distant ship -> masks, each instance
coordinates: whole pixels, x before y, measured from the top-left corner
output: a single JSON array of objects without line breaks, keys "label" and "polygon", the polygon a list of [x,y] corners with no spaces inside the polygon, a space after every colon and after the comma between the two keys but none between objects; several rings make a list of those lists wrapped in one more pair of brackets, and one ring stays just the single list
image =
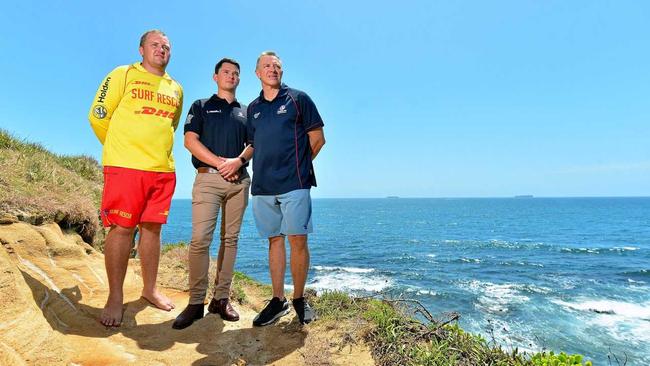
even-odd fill
[{"label": "distant ship", "polygon": [[514,196],[514,198],[532,198],[535,196],[531,195],[518,195]]},{"label": "distant ship", "polygon": [[396,196],[388,196],[385,198],[392,199],[396,199],[400,197]]}]

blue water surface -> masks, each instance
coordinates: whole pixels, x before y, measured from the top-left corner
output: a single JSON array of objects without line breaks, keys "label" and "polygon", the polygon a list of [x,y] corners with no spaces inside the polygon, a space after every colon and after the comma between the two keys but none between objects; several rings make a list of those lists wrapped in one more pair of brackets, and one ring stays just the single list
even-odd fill
[{"label": "blue water surface", "polygon": [[[509,349],[516,347],[531,351],[550,350],[584,354],[598,364],[608,365],[608,356],[628,359],[628,365],[650,365],[650,198],[522,198],[468,199],[387,199],[314,199],[313,204],[314,233],[309,237],[311,264],[308,286],[320,290],[341,290],[356,294],[382,293],[386,296],[418,299],[434,314],[456,311],[461,314],[460,325],[467,330],[479,333]],[[236,269],[268,284],[267,241],[258,237],[249,206],[244,218]],[[167,243],[191,240],[191,200],[173,200],[168,226],[163,228],[163,241]],[[211,251],[215,256],[218,242],[214,242]]]}]

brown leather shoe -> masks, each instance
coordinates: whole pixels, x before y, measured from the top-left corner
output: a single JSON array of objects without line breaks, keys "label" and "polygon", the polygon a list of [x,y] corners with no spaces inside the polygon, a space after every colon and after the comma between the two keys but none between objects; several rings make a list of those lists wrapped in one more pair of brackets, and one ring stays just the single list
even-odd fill
[{"label": "brown leather shoe", "polygon": [[189,326],[196,320],[203,318],[204,304],[190,304],[180,313],[172,324],[172,328],[177,329],[183,329]]},{"label": "brown leather shoe", "polygon": [[208,306],[208,310],[210,313],[219,314],[223,320],[230,321],[239,321],[239,315],[234,309],[229,302],[229,299],[227,298],[217,300],[217,299],[213,298]]}]

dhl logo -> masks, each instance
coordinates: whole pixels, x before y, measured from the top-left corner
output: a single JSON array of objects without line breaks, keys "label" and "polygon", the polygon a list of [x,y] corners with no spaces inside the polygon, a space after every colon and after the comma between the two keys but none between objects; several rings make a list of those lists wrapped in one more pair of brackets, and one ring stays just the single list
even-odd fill
[{"label": "dhl logo", "polygon": [[162,109],[157,109],[152,107],[144,106],[143,106],[141,110],[137,111],[135,111],[135,114],[139,114],[152,115],[161,117],[166,118],[173,119],[175,115],[173,112],[166,111]]}]

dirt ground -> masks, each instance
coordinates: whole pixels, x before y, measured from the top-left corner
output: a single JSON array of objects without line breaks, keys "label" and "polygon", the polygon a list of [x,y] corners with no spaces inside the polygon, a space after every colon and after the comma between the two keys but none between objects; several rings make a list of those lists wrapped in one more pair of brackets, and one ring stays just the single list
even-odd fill
[{"label": "dirt ground", "polygon": [[[102,255],[81,240],[78,235],[63,233],[57,224],[34,226],[24,223],[0,224],[0,305],[0,365],[289,365],[374,365],[369,348],[361,342],[341,346],[346,331],[344,326],[318,321],[303,327],[295,320],[293,312],[274,325],[260,328],[252,327],[252,320],[265,301],[254,293],[248,293],[252,306],[235,305],[242,318],[237,322],[225,322],[217,315],[209,314],[185,330],[173,330],[170,325],[187,303],[188,294],[177,289],[163,288],[163,292],[172,298],[177,308],[168,313],[152,307],[140,297],[142,282],[139,273],[137,260],[131,260],[125,282],[125,309],[122,327],[106,328],[97,321],[108,293],[107,282]],[[174,277],[173,273],[161,273],[161,277]]]}]

